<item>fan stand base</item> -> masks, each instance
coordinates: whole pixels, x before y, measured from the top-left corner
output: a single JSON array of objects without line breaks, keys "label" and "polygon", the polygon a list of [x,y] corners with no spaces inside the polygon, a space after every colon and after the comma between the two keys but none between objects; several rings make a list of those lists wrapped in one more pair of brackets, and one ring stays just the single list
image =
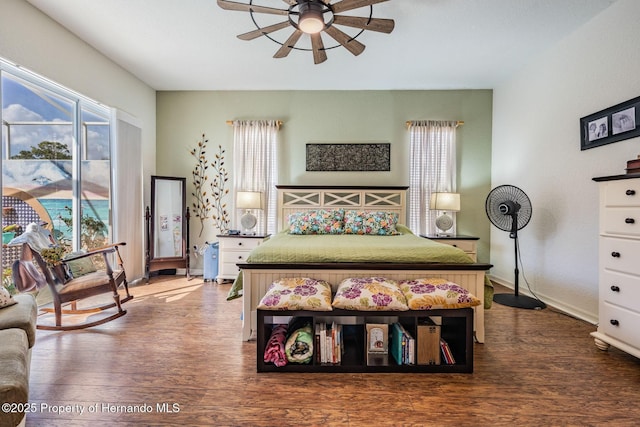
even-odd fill
[{"label": "fan stand base", "polygon": [[546,308],[546,304],[538,300],[524,295],[504,294],[494,294],[493,301],[499,304],[517,308],[532,309],[538,310]]}]

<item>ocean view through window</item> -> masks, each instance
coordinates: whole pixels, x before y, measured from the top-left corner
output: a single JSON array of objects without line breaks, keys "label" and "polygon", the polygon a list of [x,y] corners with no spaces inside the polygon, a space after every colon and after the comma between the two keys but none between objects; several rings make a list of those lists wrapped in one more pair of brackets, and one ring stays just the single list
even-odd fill
[{"label": "ocean view through window", "polygon": [[[5,194],[18,191],[32,203],[43,208],[48,214],[51,224],[45,225],[68,252],[98,247],[110,242],[112,224],[111,211],[112,184],[111,169],[111,113],[110,109],[81,95],[0,59],[0,92],[2,96],[2,170],[3,208],[5,204]],[[14,210],[3,210],[3,227],[14,221],[19,225],[18,235],[26,226]]]}]

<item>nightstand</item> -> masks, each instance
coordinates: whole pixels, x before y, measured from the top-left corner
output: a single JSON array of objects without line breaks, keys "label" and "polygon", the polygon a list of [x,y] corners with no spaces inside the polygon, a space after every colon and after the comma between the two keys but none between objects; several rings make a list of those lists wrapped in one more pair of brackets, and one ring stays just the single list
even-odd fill
[{"label": "nightstand", "polygon": [[251,250],[260,245],[267,235],[228,235],[216,235],[219,239],[218,270],[217,282],[221,284],[223,280],[234,280],[240,271],[236,264],[245,261]]},{"label": "nightstand", "polygon": [[445,244],[460,248],[472,258],[474,262],[477,262],[477,241],[480,239],[477,237],[465,235],[440,236],[434,235],[422,235],[421,233],[420,237],[428,238],[434,241]]}]

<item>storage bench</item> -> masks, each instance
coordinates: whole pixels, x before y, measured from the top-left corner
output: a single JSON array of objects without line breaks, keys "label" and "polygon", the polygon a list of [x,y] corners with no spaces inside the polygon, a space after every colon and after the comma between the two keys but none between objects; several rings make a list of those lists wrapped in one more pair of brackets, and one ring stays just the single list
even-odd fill
[{"label": "storage bench", "polygon": [[[364,372],[473,373],[473,308],[461,308],[459,309],[446,309],[395,311],[357,311],[337,309],[330,311],[285,311],[257,310],[257,372],[344,372],[359,373]],[[387,364],[367,364],[366,324],[392,324],[398,322],[416,339],[415,347],[419,347],[418,325],[429,319],[435,318],[440,325],[440,336],[448,345],[455,360],[453,364],[442,363],[438,364],[399,364],[389,355]],[[309,364],[289,363],[285,366],[279,367],[272,363],[264,361],[264,354],[274,325],[285,323],[292,317],[309,319],[313,331],[318,323],[334,323],[343,325],[343,353],[340,364],[320,363],[316,355],[318,349],[314,340],[314,356]]]}]

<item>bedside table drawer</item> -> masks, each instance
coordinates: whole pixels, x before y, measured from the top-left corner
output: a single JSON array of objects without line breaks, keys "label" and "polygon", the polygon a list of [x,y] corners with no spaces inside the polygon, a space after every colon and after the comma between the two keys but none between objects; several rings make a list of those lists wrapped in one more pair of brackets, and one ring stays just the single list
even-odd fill
[{"label": "bedside table drawer", "polygon": [[421,235],[419,236],[424,237],[436,242],[456,247],[460,249],[470,256],[474,262],[477,262],[477,243],[478,239],[468,236],[449,237],[445,237],[425,235]]},{"label": "bedside table drawer", "polygon": [[221,250],[226,251],[241,250],[246,251],[250,251],[255,248],[261,243],[262,239],[256,238],[231,238],[227,237],[227,238],[220,239],[220,246]]},{"label": "bedside table drawer", "polygon": [[235,277],[240,271],[239,266],[238,268],[235,262],[223,262],[222,261],[220,270],[221,272],[221,276],[231,276]]},{"label": "bedside table drawer", "polygon": [[[477,246],[475,241],[466,241],[462,240],[454,241],[451,240],[445,243],[458,248],[466,252],[476,252],[476,246]],[[440,243],[444,243],[446,242],[444,241],[440,241]]]},{"label": "bedside table drawer", "polygon": [[224,251],[221,256],[222,263],[234,263],[245,262],[248,256],[250,251]]}]

